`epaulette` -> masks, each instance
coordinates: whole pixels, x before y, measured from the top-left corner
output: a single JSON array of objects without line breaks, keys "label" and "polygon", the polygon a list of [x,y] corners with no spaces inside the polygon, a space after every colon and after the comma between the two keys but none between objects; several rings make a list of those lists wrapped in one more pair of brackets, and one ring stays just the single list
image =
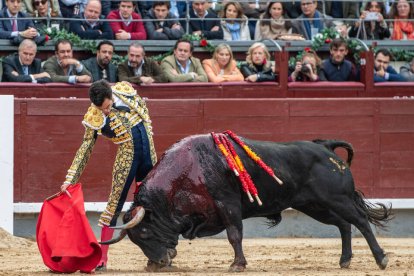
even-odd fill
[{"label": "epaulette", "polygon": [[102,129],[105,124],[105,118],[106,118],[102,111],[92,104],[88,109],[87,113],[84,116],[84,120],[83,118],[82,124],[96,130]]},{"label": "epaulette", "polygon": [[117,82],[115,85],[111,86],[113,92],[115,92],[121,95],[127,96],[129,97],[138,95],[137,94],[137,92],[132,86],[129,82],[123,81],[121,82]]}]

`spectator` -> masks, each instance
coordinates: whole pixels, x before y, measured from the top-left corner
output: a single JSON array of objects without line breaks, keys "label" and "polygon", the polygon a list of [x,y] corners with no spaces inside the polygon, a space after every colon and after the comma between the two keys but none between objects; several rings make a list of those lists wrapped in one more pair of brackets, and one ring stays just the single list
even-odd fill
[{"label": "spectator", "polygon": [[358,73],[354,65],[349,61],[345,59],[345,58],[348,53],[348,48],[347,43],[343,38],[339,38],[333,40],[330,44],[330,58],[323,61],[321,69],[323,72],[326,80],[335,82],[354,81],[358,80]]},{"label": "spectator", "polygon": [[174,49],[174,53],[171,55],[166,57],[162,60],[161,67],[163,71],[169,82],[207,82],[208,80],[207,76],[203,68],[199,59],[192,56],[193,49],[193,45],[191,41],[181,38],[175,44]]},{"label": "spectator", "polygon": [[[41,4],[45,5],[46,2],[46,4],[49,16],[52,17],[59,17],[61,14],[60,10],[59,1],[57,0],[47,0],[47,2],[43,1],[44,3]],[[36,5],[33,0],[23,0],[24,4],[22,7],[21,11],[31,16],[36,17]]]},{"label": "spectator", "polygon": [[113,39],[113,34],[108,22],[100,21],[101,11],[101,4],[100,0],[90,0],[85,7],[84,12],[79,14],[81,15],[76,18],[83,20],[70,21],[70,31],[76,34],[83,39]]},{"label": "spectator", "polygon": [[89,71],[77,60],[73,58],[72,43],[67,40],[58,40],[55,45],[55,55],[51,57],[44,63],[43,67],[46,72],[50,75],[53,82],[62,82],[75,84],[76,83],[90,83],[92,79]]},{"label": "spectator", "polygon": [[223,29],[222,31],[219,18],[213,13],[207,11],[208,4],[207,1],[192,1],[192,8],[189,12],[190,19],[188,32],[191,34],[197,35],[204,38],[209,39],[223,39]]},{"label": "spectator", "polygon": [[82,61],[82,62],[85,67],[91,74],[92,78],[92,82],[98,81],[103,79],[114,84],[117,80],[117,69],[114,64],[111,63],[114,51],[114,46],[112,42],[108,41],[101,41],[98,45],[97,50],[96,57],[92,57],[86,60]]},{"label": "spectator", "polygon": [[152,9],[148,13],[146,19],[150,19],[153,21],[146,21],[145,24],[146,31],[148,35],[148,39],[153,40],[177,40],[185,33],[183,28],[177,20],[172,20],[176,18],[170,11],[169,13],[170,5],[169,1],[162,1],[160,2],[154,2]]},{"label": "spectator", "polygon": [[48,73],[44,72],[41,66],[41,60],[36,58],[35,59],[37,48],[36,44],[30,39],[24,39],[19,46],[17,54],[10,55],[3,60],[3,67],[4,81],[17,82],[21,82],[44,83],[51,82],[50,76]]},{"label": "spectator", "polygon": [[355,22],[349,32],[349,37],[356,37],[365,40],[382,40],[390,37],[390,32],[387,24],[384,19],[386,16],[384,3],[380,1],[370,1],[366,3],[363,13],[361,13],[360,20]]},{"label": "spectator", "polygon": [[[152,6],[153,1],[149,1],[138,0],[134,1],[133,0],[134,6],[133,11],[138,14],[139,14],[141,18],[144,18],[147,14],[147,13]],[[120,7],[119,6],[120,1],[118,0],[101,0],[102,4],[102,16],[107,17],[111,11],[116,10]]]},{"label": "spectator", "polygon": [[[60,29],[60,25],[62,22],[55,18],[60,17],[59,11],[53,10],[56,8],[52,6],[55,1],[45,0],[34,0],[32,1],[33,11],[33,17],[35,18],[33,21],[36,29],[39,30],[46,28],[53,27]],[[42,18],[44,19],[39,19]]]},{"label": "spectator", "polygon": [[223,30],[223,39],[227,41],[240,41],[240,40],[244,41],[251,40],[250,32],[248,24],[248,18],[243,14],[243,10],[241,6],[238,2],[231,2],[226,3],[221,13],[221,26]]},{"label": "spectator", "polygon": [[184,17],[184,15],[186,11],[187,3],[184,1],[175,0],[171,0],[170,3],[170,12],[177,18]]},{"label": "spectator", "polygon": [[253,82],[257,82],[274,81],[276,80],[276,76],[273,71],[270,60],[270,54],[267,48],[264,44],[260,42],[256,42],[249,48],[245,63],[241,67],[241,71],[246,81]]},{"label": "spectator", "polygon": [[414,4],[405,0],[398,0],[392,4],[389,18],[393,19],[392,26],[393,28],[391,38],[393,40],[414,40]]},{"label": "spectator", "polygon": [[148,85],[154,83],[159,83],[168,82],[163,72],[158,63],[150,59],[145,56],[145,51],[143,46],[137,42],[130,43],[128,50],[128,60],[118,66],[118,72],[119,80],[137,84]]},{"label": "spectator", "polygon": [[288,34],[292,32],[292,26],[291,21],[285,20],[283,7],[282,2],[276,1],[270,1],[267,7],[265,12],[260,16],[260,20],[257,23],[255,31],[255,40],[267,39],[276,40],[279,36],[284,34]]},{"label": "spectator", "polygon": [[413,82],[414,80],[414,56],[409,63],[405,64],[404,65],[400,67],[400,75],[402,75],[406,80],[407,81]]},{"label": "spectator", "polygon": [[64,18],[73,18],[78,16],[82,13],[83,13],[88,0],[59,0],[59,4],[61,13]]},{"label": "spectator", "polygon": [[391,53],[386,49],[380,49],[375,53],[374,68],[374,82],[403,82],[406,80],[405,79],[402,75],[398,74],[396,70],[390,65],[389,64],[391,60]]},{"label": "spectator", "polygon": [[[357,17],[359,9],[359,3],[355,2],[347,1],[330,1],[332,0],[327,1],[325,0],[321,6],[320,7],[319,11],[334,18],[343,23],[347,24],[351,24]],[[346,20],[341,20],[344,19]]]},{"label": "spectator", "polygon": [[147,36],[141,16],[138,13],[134,12],[134,2],[126,0],[128,1],[121,1],[119,4],[119,9],[112,11],[108,14],[107,18],[114,21],[110,21],[110,26],[117,40],[146,40]]},{"label": "spectator", "polygon": [[254,37],[257,20],[260,16],[265,10],[267,5],[265,1],[253,0],[249,0],[247,1],[240,2],[240,3],[243,9],[244,14],[248,17],[250,33],[251,37]]},{"label": "spectator", "polygon": [[0,11],[0,18],[4,18],[4,20],[0,20],[0,39],[7,39],[11,40],[12,44],[19,45],[25,39],[33,39],[35,43],[39,45],[44,43],[46,38],[44,35],[40,35],[34,27],[33,21],[29,19],[23,19],[27,16],[20,11],[22,4],[21,0],[6,0],[6,7]]},{"label": "spectator", "polygon": [[291,74],[288,79],[289,82],[307,82],[326,81],[325,75],[323,73],[320,69],[321,65],[321,60],[315,52],[311,50],[312,51],[306,52],[302,55],[301,60],[296,62],[295,70]]},{"label": "spectator", "polygon": [[302,14],[297,19],[299,20],[292,21],[292,32],[295,33],[302,34],[305,39],[310,40],[314,37],[313,36],[320,32],[325,28],[329,28],[333,26],[332,17],[328,16],[317,11],[317,1],[313,0],[301,0],[301,4]]},{"label": "spectator", "polygon": [[214,51],[212,59],[207,59],[203,60],[202,64],[210,82],[218,83],[222,82],[243,81],[244,77],[243,76],[237,67],[236,61],[233,59],[233,55],[230,45],[222,43],[217,46]]},{"label": "spectator", "polygon": [[284,10],[287,17],[293,19],[297,18],[298,17],[302,14],[301,5],[300,1],[296,1],[292,0],[294,1],[283,2],[283,10]]}]

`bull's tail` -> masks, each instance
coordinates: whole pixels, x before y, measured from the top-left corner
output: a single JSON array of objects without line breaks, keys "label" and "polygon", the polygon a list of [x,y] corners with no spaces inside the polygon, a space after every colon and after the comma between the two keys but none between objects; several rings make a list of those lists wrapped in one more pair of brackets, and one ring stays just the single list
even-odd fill
[{"label": "bull's tail", "polygon": [[385,229],[386,225],[385,224],[393,218],[392,211],[392,205],[387,206],[381,203],[371,203],[365,199],[364,195],[361,191],[355,190],[354,192],[353,199],[354,203],[359,210],[367,217],[368,221],[378,227]]},{"label": "bull's tail", "polygon": [[333,152],[334,152],[335,149],[339,147],[344,148],[347,152],[348,156],[346,161],[348,166],[351,166],[351,164],[353,157],[354,153],[353,148],[351,144],[344,141],[332,140],[325,140],[315,139],[317,140],[313,140],[313,142],[324,146],[329,150]]}]

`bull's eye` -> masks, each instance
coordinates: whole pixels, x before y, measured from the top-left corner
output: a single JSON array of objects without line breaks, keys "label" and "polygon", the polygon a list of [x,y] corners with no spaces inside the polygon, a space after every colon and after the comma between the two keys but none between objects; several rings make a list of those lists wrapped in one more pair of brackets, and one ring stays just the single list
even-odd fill
[{"label": "bull's eye", "polygon": [[141,238],[145,239],[150,237],[151,235],[151,231],[147,228],[143,227],[140,229],[140,233],[139,234]]}]

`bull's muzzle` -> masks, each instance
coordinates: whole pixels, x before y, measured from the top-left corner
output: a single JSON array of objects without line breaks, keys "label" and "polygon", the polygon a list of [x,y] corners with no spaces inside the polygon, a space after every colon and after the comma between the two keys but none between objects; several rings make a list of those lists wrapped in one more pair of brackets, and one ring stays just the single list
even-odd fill
[{"label": "bull's muzzle", "polygon": [[145,211],[144,207],[140,206],[139,206],[132,210],[131,214],[133,215],[133,218],[128,222],[122,225],[118,226],[111,227],[111,228],[116,229],[129,229],[134,227],[141,222],[145,215]]},{"label": "bull's muzzle", "polygon": [[148,266],[144,269],[148,272],[156,272],[161,271],[161,269],[172,265],[172,259],[176,257],[177,253],[178,252],[174,249],[167,249],[167,254],[161,259],[157,261],[148,260],[147,265]]}]

